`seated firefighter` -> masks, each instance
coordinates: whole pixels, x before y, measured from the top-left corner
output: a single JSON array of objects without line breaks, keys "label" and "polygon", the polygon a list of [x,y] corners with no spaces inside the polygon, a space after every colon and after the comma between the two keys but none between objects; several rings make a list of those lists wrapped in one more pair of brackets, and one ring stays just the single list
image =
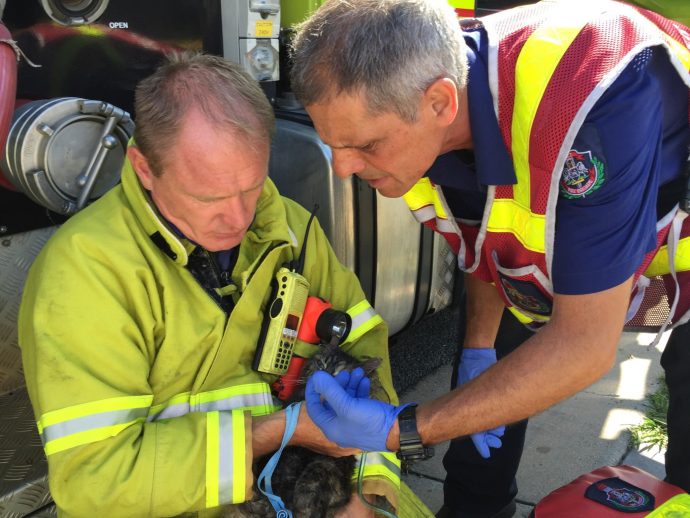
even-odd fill
[{"label": "seated firefighter", "polygon": [[[235,65],[213,55],[176,55],[137,87],[135,102],[137,125],[134,140],[129,147],[120,185],[66,222],[46,245],[32,267],[20,308],[19,331],[27,384],[48,461],[50,490],[62,516],[172,516],[190,512],[209,517],[220,513],[221,507],[252,498],[252,460],[278,449],[285,429],[285,416],[269,387],[277,378],[251,369],[273,278],[282,265],[299,258],[310,214],[291,200],[283,198],[267,175],[270,142],[274,127],[273,110],[258,85]],[[370,356],[384,359],[377,372],[386,398],[397,404],[388,361],[386,325],[366,301],[355,275],[339,263],[317,221],[313,220],[306,240],[303,275],[310,284],[309,293],[352,315],[353,325],[343,349],[356,357]],[[363,493],[384,494],[394,504],[399,478],[394,454],[367,455]],[[302,408],[291,443],[336,456],[355,453],[329,443]],[[315,347],[298,341],[302,356],[314,352]],[[352,509],[365,509],[355,494],[349,504]]]}]

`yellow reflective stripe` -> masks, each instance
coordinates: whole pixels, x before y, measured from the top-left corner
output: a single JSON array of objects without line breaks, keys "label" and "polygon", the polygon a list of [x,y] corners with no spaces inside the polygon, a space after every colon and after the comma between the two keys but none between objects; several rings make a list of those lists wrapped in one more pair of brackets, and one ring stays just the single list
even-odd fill
[{"label": "yellow reflective stripe", "polygon": [[366,299],[353,306],[346,311],[350,316],[352,320],[352,327],[344,343],[349,343],[358,339],[377,325],[384,322],[382,318],[374,309]]},{"label": "yellow reflective stripe", "polygon": [[152,395],[143,395],[141,396],[125,396],[90,402],[72,406],[63,409],[47,412],[41,416],[37,422],[39,433],[43,432],[44,428],[75,419],[108,412],[146,408],[150,407],[153,397]]},{"label": "yellow reflective stripe", "polygon": [[37,422],[38,431],[44,444],[46,456],[78,446],[109,438],[116,435],[129,426],[144,421],[153,396],[147,396],[126,396],[86,403],[54,411],[48,412],[41,416]]},{"label": "yellow reflective stripe", "polygon": [[[371,477],[382,477],[389,481],[396,487],[400,488],[400,460],[396,457],[394,453],[386,452],[367,452],[364,462],[364,478]],[[356,480],[359,475],[359,467],[362,461],[362,454],[355,455],[357,462],[352,478]]]},{"label": "yellow reflective stripe", "polygon": [[182,416],[190,412],[206,412],[216,410],[226,410],[243,409],[250,410],[253,415],[265,415],[281,409],[280,405],[275,404],[269,386],[265,383],[260,382],[240,385],[192,395],[188,392],[177,395],[166,402],[152,407],[148,417],[149,421]]},{"label": "yellow reflective stripe", "polygon": [[436,189],[428,178],[424,177],[419,180],[416,183],[408,192],[403,195],[403,199],[412,211],[416,211],[421,209],[426,206],[433,206],[436,216],[445,219],[449,218],[442,204]]},{"label": "yellow reflective stripe", "polygon": [[549,322],[550,316],[539,315],[527,312],[521,309],[514,306],[508,306],[507,309],[517,318],[520,323],[525,324],[529,324],[533,322]]},{"label": "yellow reflective stripe", "polygon": [[190,401],[195,405],[197,405],[243,395],[267,395],[270,399],[270,389],[267,383],[259,382],[258,383],[254,383],[239,385],[200,393],[190,397]]},{"label": "yellow reflective stripe", "polygon": [[245,500],[246,472],[246,436],[244,412],[240,411],[233,411],[232,416],[232,444],[233,466],[233,480],[232,503],[240,503]]},{"label": "yellow reflective stripe", "polygon": [[657,507],[656,509],[646,516],[646,518],[677,518],[685,516],[685,517],[690,516],[690,494],[686,493],[682,493],[674,496]]},{"label": "yellow reflective stripe", "polygon": [[146,417],[147,409],[145,408],[112,411],[99,413],[76,418],[45,427],[40,434],[44,444],[73,435],[113,426],[117,426],[131,423]]},{"label": "yellow reflective stripe", "polygon": [[473,0],[448,0],[448,2],[451,6],[455,8],[470,9],[474,9],[475,7],[475,1]]},{"label": "yellow reflective stripe", "polygon": [[235,503],[240,503],[246,501],[247,466],[246,423],[244,410],[234,410],[230,412],[207,412],[206,482],[206,508]]},{"label": "yellow reflective stripe", "polygon": [[563,24],[557,27],[546,24],[537,28],[524,44],[517,61],[516,68],[514,111],[511,130],[513,158],[517,180],[517,184],[513,186],[514,197],[516,201],[525,207],[531,207],[530,194],[529,140],[534,119],[546,88],[559,62],[564,54],[586,23],[589,16],[588,9],[581,9],[578,5],[577,9],[571,9],[572,16],[560,16]]},{"label": "yellow reflective stripe", "polygon": [[283,407],[275,405],[268,383],[255,383],[240,385],[197,394],[190,398],[190,403],[194,409],[198,409],[198,411],[243,409],[250,410],[253,415],[265,415],[281,409]]},{"label": "yellow reflective stripe", "polygon": [[507,308],[518,320],[521,324],[528,324],[534,321],[530,318],[525,315],[520,311],[514,307],[512,306],[507,307]]},{"label": "yellow reflective stripe", "polygon": [[[644,273],[645,276],[652,277],[670,273],[668,253],[668,247],[664,244],[658,251]],[[676,272],[690,271],[690,236],[679,240],[676,253],[675,262]]]},{"label": "yellow reflective stripe", "polygon": [[207,412],[206,417],[207,440],[206,447],[206,507],[210,508],[219,506],[219,448],[219,412]]},{"label": "yellow reflective stripe", "polygon": [[535,214],[514,200],[508,199],[494,199],[487,225],[487,230],[494,232],[510,232],[529,250],[541,253],[545,253],[546,219],[545,215]]},{"label": "yellow reflective stripe", "polygon": [[125,429],[134,424],[145,422],[145,417],[140,417],[127,422],[76,433],[56,439],[47,441],[43,447],[47,456],[75,447],[100,441],[115,436]]},{"label": "yellow reflective stripe", "polygon": [[[383,477],[393,483],[396,487],[400,487],[400,462],[395,455],[389,452],[367,452],[365,459],[365,463],[363,473],[363,477],[379,476]],[[357,478],[360,463],[363,455],[357,454],[357,467],[353,474],[353,478]]]},{"label": "yellow reflective stripe", "polygon": [[686,69],[686,70],[690,70],[690,51],[675,39],[664,33],[664,37],[672,52],[676,56]]}]

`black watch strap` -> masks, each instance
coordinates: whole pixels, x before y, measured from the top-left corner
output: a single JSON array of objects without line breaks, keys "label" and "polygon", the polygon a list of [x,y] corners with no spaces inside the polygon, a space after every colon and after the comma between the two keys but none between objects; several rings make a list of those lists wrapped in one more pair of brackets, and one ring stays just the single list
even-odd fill
[{"label": "black watch strap", "polygon": [[400,449],[397,453],[398,458],[406,462],[429,459],[434,456],[434,451],[433,447],[424,446],[419,435],[416,424],[416,410],[417,404],[411,404],[403,409],[398,415]]}]

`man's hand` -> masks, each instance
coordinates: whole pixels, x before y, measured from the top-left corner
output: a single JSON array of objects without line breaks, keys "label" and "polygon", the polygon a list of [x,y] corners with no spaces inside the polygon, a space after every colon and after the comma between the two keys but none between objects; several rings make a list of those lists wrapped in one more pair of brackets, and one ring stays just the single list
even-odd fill
[{"label": "man's hand", "polygon": [[336,378],[322,371],[318,371],[308,379],[305,395],[308,413],[316,425],[320,427],[328,438],[343,447],[356,448],[366,451],[387,451],[386,442],[390,430],[398,414],[405,406],[396,407],[386,403],[368,398],[369,380],[358,373],[340,373]]},{"label": "man's hand", "polygon": [[307,412],[306,405],[303,404],[300,410],[297,427],[288,445],[298,445],[319,453],[333,457],[340,457],[354,455],[361,451],[354,448],[342,448],[327,438],[322,431],[311,419]]},{"label": "man's hand", "polygon": [[[460,362],[458,369],[458,386],[464,384],[478,376],[492,365],[496,363],[496,351],[492,348],[465,348],[462,352]],[[492,429],[472,434],[471,438],[480,456],[486,459],[490,458],[490,448],[499,448],[503,445],[500,437],[504,436],[505,426],[500,426]]]},{"label": "man's hand", "polygon": [[334,376],[335,380],[340,384],[351,397],[364,398],[370,398],[370,382],[369,378],[365,376],[364,370],[360,367],[357,367],[350,372],[348,371],[342,371]]}]

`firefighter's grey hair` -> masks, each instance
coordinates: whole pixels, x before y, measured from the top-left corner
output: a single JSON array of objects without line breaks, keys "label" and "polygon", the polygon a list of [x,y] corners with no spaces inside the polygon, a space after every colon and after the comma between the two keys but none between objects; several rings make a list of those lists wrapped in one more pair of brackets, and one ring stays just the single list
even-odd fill
[{"label": "firefighter's grey hair", "polygon": [[139,83],[135,91],[135,118],[136,126],[134,134],[136,145],[147,159],[154,175],[159,175],[162,171],[164,159],[170,149],[174,146],[186,113],[191,109],[198,109],[212,124],[235,133],[246,140],[249,149],[257,150],[255,143],[270,143],[275,129],[274,113],[269,101],[257,82],[237,65],[220,57],[191,52],[180,52],[167,55],[167,61],[150,76]]},{"label": "firefighter's grey hair", "polygon": [[445,77],[452,79],[460,91],[466,87],[468,69],[465,45],[455,13],[446,0],[328,0],[311,17],[297,27],[292,46],[291,84],[295,94],[305,106],[327,101],[340,94],[363,94],[372,113],[394,112],[406,121],[415,121],[418,102],[423,92],[437,79]]}]

